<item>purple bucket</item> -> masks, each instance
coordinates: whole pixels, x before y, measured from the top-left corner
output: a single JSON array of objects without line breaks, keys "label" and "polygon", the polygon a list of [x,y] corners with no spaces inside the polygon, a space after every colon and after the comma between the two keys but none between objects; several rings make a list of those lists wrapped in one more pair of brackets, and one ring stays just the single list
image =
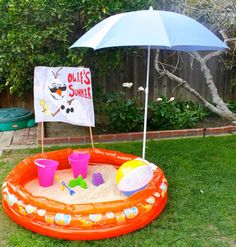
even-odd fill
[{"label": "purple bucket", "polygon": [[39,185],[43,187],[48,187],[53,185],[54,179],[55,174],[59,163],[58,161],[47,159],[36,159],[34,162],[38,169],[38,173]]},{"label": "purple bucket", "polygon": [[81,153],[71,153],[73,154],[69,155],[68,159],[72,169],[74,178],[76,178],[80,175],[82,175],[83,178],[85,178],[87,177],[87,173],[90,156],[89,154]]}]

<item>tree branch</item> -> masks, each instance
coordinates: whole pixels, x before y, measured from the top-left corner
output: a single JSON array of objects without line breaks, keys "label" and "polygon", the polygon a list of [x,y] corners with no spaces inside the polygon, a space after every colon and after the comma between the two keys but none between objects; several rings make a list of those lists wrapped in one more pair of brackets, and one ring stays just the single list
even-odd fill
[{"label": "tree branch", "polygon": [[231,113],[228,108],[220,97],[218,93],[218,91],[214,83],[212,75],[206,63],[205,56],[203,59],[198,52],[193,52],[194,55],[198,62],[199,62],[204,75],[206,84],[207,84],[211,94],[213,103],[215,104],[217,108],[221,110],[221,111],[228,112],[228,114],[232,114]]},{"label": "tree branch", "polygon": [[[161,70],[158,60],[159,58],[159,50],[157,50],[155,55],[154,62],[154,67],[157,72],[163,75],[167,75],[169,79],[176,82],[190,93],[196,97],[206,108],[222,117],[224,117],[228,119],[235,120],[236,116],[231,112],[230,112],[226,106],[224,108],[224,103],[220,97],[216,99],[215,99],[217,103],[216,106],[210,103],[204,98],[195,90],[189,86],[188,82],[181,78],[175,75],[168,70],[167,71],[163,65]],[[200,55],[201,54],[197,53],[197,52],[193,54],[200,59],[201,61],[202,59]],[[213,82],[213,91],[216,90],[216,94],[218,95],[217,90],[214,86],[215,86]],[[208,82],[208,86],[209,88],[209,84]],[[223,103],[223,107],[222,105],[221,103]]]}]

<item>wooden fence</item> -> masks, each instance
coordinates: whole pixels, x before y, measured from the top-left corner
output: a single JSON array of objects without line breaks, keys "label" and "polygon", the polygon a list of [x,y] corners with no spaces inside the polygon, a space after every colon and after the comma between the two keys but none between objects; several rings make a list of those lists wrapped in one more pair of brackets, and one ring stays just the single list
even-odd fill
[{"label": "wooden fence", "polygon": [[[123,72],[115,72],[111,75],[100,79],[97,83],[108,92],[113,91],[122,90],[122,82],[133,82],[134,85],[130,91],[132,96],[137,94],[138,87],[143,86],[145,89],[146,73],[146,59],[145,54],[140,55],[127,56],[125,66]],[[190,100],[194,101],[197,99],[192,95],[165,76],[161,76],[157,74],[154,68],[154,53],[151,57],[150,80],[149,98],[153,100],[160,96],[174,97],[180,100]],[[193,88],[201,94],[205,99],[211,100],[211,96],[203,74],[198,63],[196,61],[192,64],[187,54],[182,54],[181,56],[179,67],[175,73],[179,76],[187,81],[190,85]],[[216,57],[215,59],[210,60],[208,64],[211,71],[220,96],[226,101],[232,100],[236,100],[236,70],[226,71]],[[168,57],[164,52],[161,59],[166,63],[176,65],[176,57]]]},{"label": "wooden fence", "polygon": [[[145,51],[131,55],[127,55],[126,58],[123,69],[113,72],[109,75],[94,79],[92,74],[93,87],[98,86],[104,89],[105,92],[113,92],[122,91],[122,82],[133,82],[133,87],[127,91],[131,97],[138,94],[138,88],[142,85],[145,89],[146,73],[146,52]],[[159,76],[154,69],[154,52],[151,55],[150,82],[150,87],[149,94],[150,100],[154,100],[160,96],[174,97],[180,100],[191,100],[196,101],[195,97],[191,95],[182,88],[177,86],[176,82],[172,82],[165,76]],[[216,86],[220,95],[225,101],[236,100],[236,70],[227,71],[223,69],[222,64],[219,63],[218,58],[213,58],[208,64],[212,72]],[[192,63],[186,55],[182,53],[182,57],[180,60],[180,69],[176,70],[177,75],[183,78],[196,90],[204,97],[210,100],[211,99],[210,94],[203,75],[197,62]],[[15,106],[18,106],[33,110],[33,92],[31,91],[22,97],[18,97],[14,95],[10,96],[7,91],[2,91],[0,94],[0,108]],[[166,52],[162,52],[162,62],[174,64],[176,63],[176,56],[168,57]]]}]

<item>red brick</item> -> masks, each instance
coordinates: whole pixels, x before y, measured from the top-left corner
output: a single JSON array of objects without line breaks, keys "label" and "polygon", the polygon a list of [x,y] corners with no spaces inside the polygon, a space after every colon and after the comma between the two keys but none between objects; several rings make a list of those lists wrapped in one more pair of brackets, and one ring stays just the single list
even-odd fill
[{"label": "red brick", "polygon": [[129,134],[129,137],[131,141],[134,140],[141,140],[143,137],[143,132],[133,132]]},{"label": "red brick", "polygon": [[155,131],[150,131],[148,132],[147,133],[147,139],[157,139],[159,136],[159,132]]},{"label": "red brick", "polygon": [[69,138],[67,137],[61,137],[57,138],[54,138],[54,144],[59,144],[68,143],[69,142]]},{"label": "red brick", "polygon": [[108,134],[104,135],[99,135],[100,140],[101,142],[106,141],[104,142],[111,141],[115,141],[114,135],[112,134]]},{"label": "red brick", "polygon": [[173,136],[173,131],[160,131],[158,135],[159,135],[160,138],[164,138],[167,137],[168,138]]},{"label": "red brick", "polygon": [[[225,126],[224,128],[224,132],[230,132],[234,131],[234,126]],[[236,128],[235,127],[235,129],[236,129]]]},{"label": "red brick", "polygon": [[203,135],[203,129],[202,129],[198,128],[200,129],[190,129],[186,130],[185,136],[196,136]]},{"label": "red brick", "polygon": [[219,134],[223,133],[223,129],[220,127],[218,128],[207,128],[206,130],[206,134]]},{"label": "red brick", "polygon": [[96,142],[100,142],[100,136],[98,135],[94,135],[93,137],[93,141]]},{"label": "red brick", "polygon": [[[204,135],[204,129],[200,128],[198,129],[172,130],[160,131],[151,131],[147,132],[147,139],[169,138],[174,137],[195,136]],[[110,134],[100,135],[93,135],[93,141],[96,142],[122,141],[125,140],[143,140],[143,132],[133,132],[129,133]],[[91,143],[90,136],[68,137],[64,137],[66,138],[60,137],[56,138],[48,137],[44,138],[44,143],[47,144],[71,143]],[[223,127],[209,128],[205,129],[205,135],[228,133],[232,132],[236,130],[236,126],[225,126]],[[31,134],[27,136],[24,132],[23,135],[19,136],[15,135],[12,143],[15,144],[21,144],[25,142],[33,142],[35,139],[34,135]],[[41,144],[41,132],[40,134],[41,125],[38,125],[37,132],[39,138],[37,143]]]},{"label": "red brick", "polygon": [[120,134],[115,134],[115,136],[114,136],[116,141],[125,141],[125,140],[129,141],[130,139],[130,134],[128,133],[118,133]]},{"label": "red brick", "polygon": [[183,137],[187,135],[187,131],[185,130],[173,130],[172,133],[172,137]]},{"label": "red brick", "polygon": [[79,143],[84,144],[85,142],[85,137],[83,136],[79,137],[70,137],[69,139],[69,143]]},{"label": "red brick", "polygon": [[84,142],[87,143],[91,143],[91,139],[90,136],[84,136]]},{"label": "red brick", "polygon": [[[54,138],[45,138],[43,141],[44,144],[54,144]],[[42,141],[40,138],[38,141],[39,142],[37,143],[42,145]]]}]

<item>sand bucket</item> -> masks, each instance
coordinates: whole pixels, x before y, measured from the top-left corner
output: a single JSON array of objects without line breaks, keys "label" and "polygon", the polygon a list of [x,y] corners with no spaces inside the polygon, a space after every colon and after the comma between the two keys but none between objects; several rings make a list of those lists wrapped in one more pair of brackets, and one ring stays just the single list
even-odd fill
[{"label": "sand bucket", "polygon": [[85,178],[87,177],[87,173],[90,156],[89,154],[81,153],[71,153],[73,154],[69,155],[68,159],[72,169],[74,178],[76,178],[80,175],[82,175],[83,178]]},{"label": "sand bucket", "polygon": [[37,165],[38,171],[38,173],[39,185],[43,187],[48,187],[53,185],[55,173],[57,169],[59,162],[54,160],[46,159],[37,159],[33,162]]}]

